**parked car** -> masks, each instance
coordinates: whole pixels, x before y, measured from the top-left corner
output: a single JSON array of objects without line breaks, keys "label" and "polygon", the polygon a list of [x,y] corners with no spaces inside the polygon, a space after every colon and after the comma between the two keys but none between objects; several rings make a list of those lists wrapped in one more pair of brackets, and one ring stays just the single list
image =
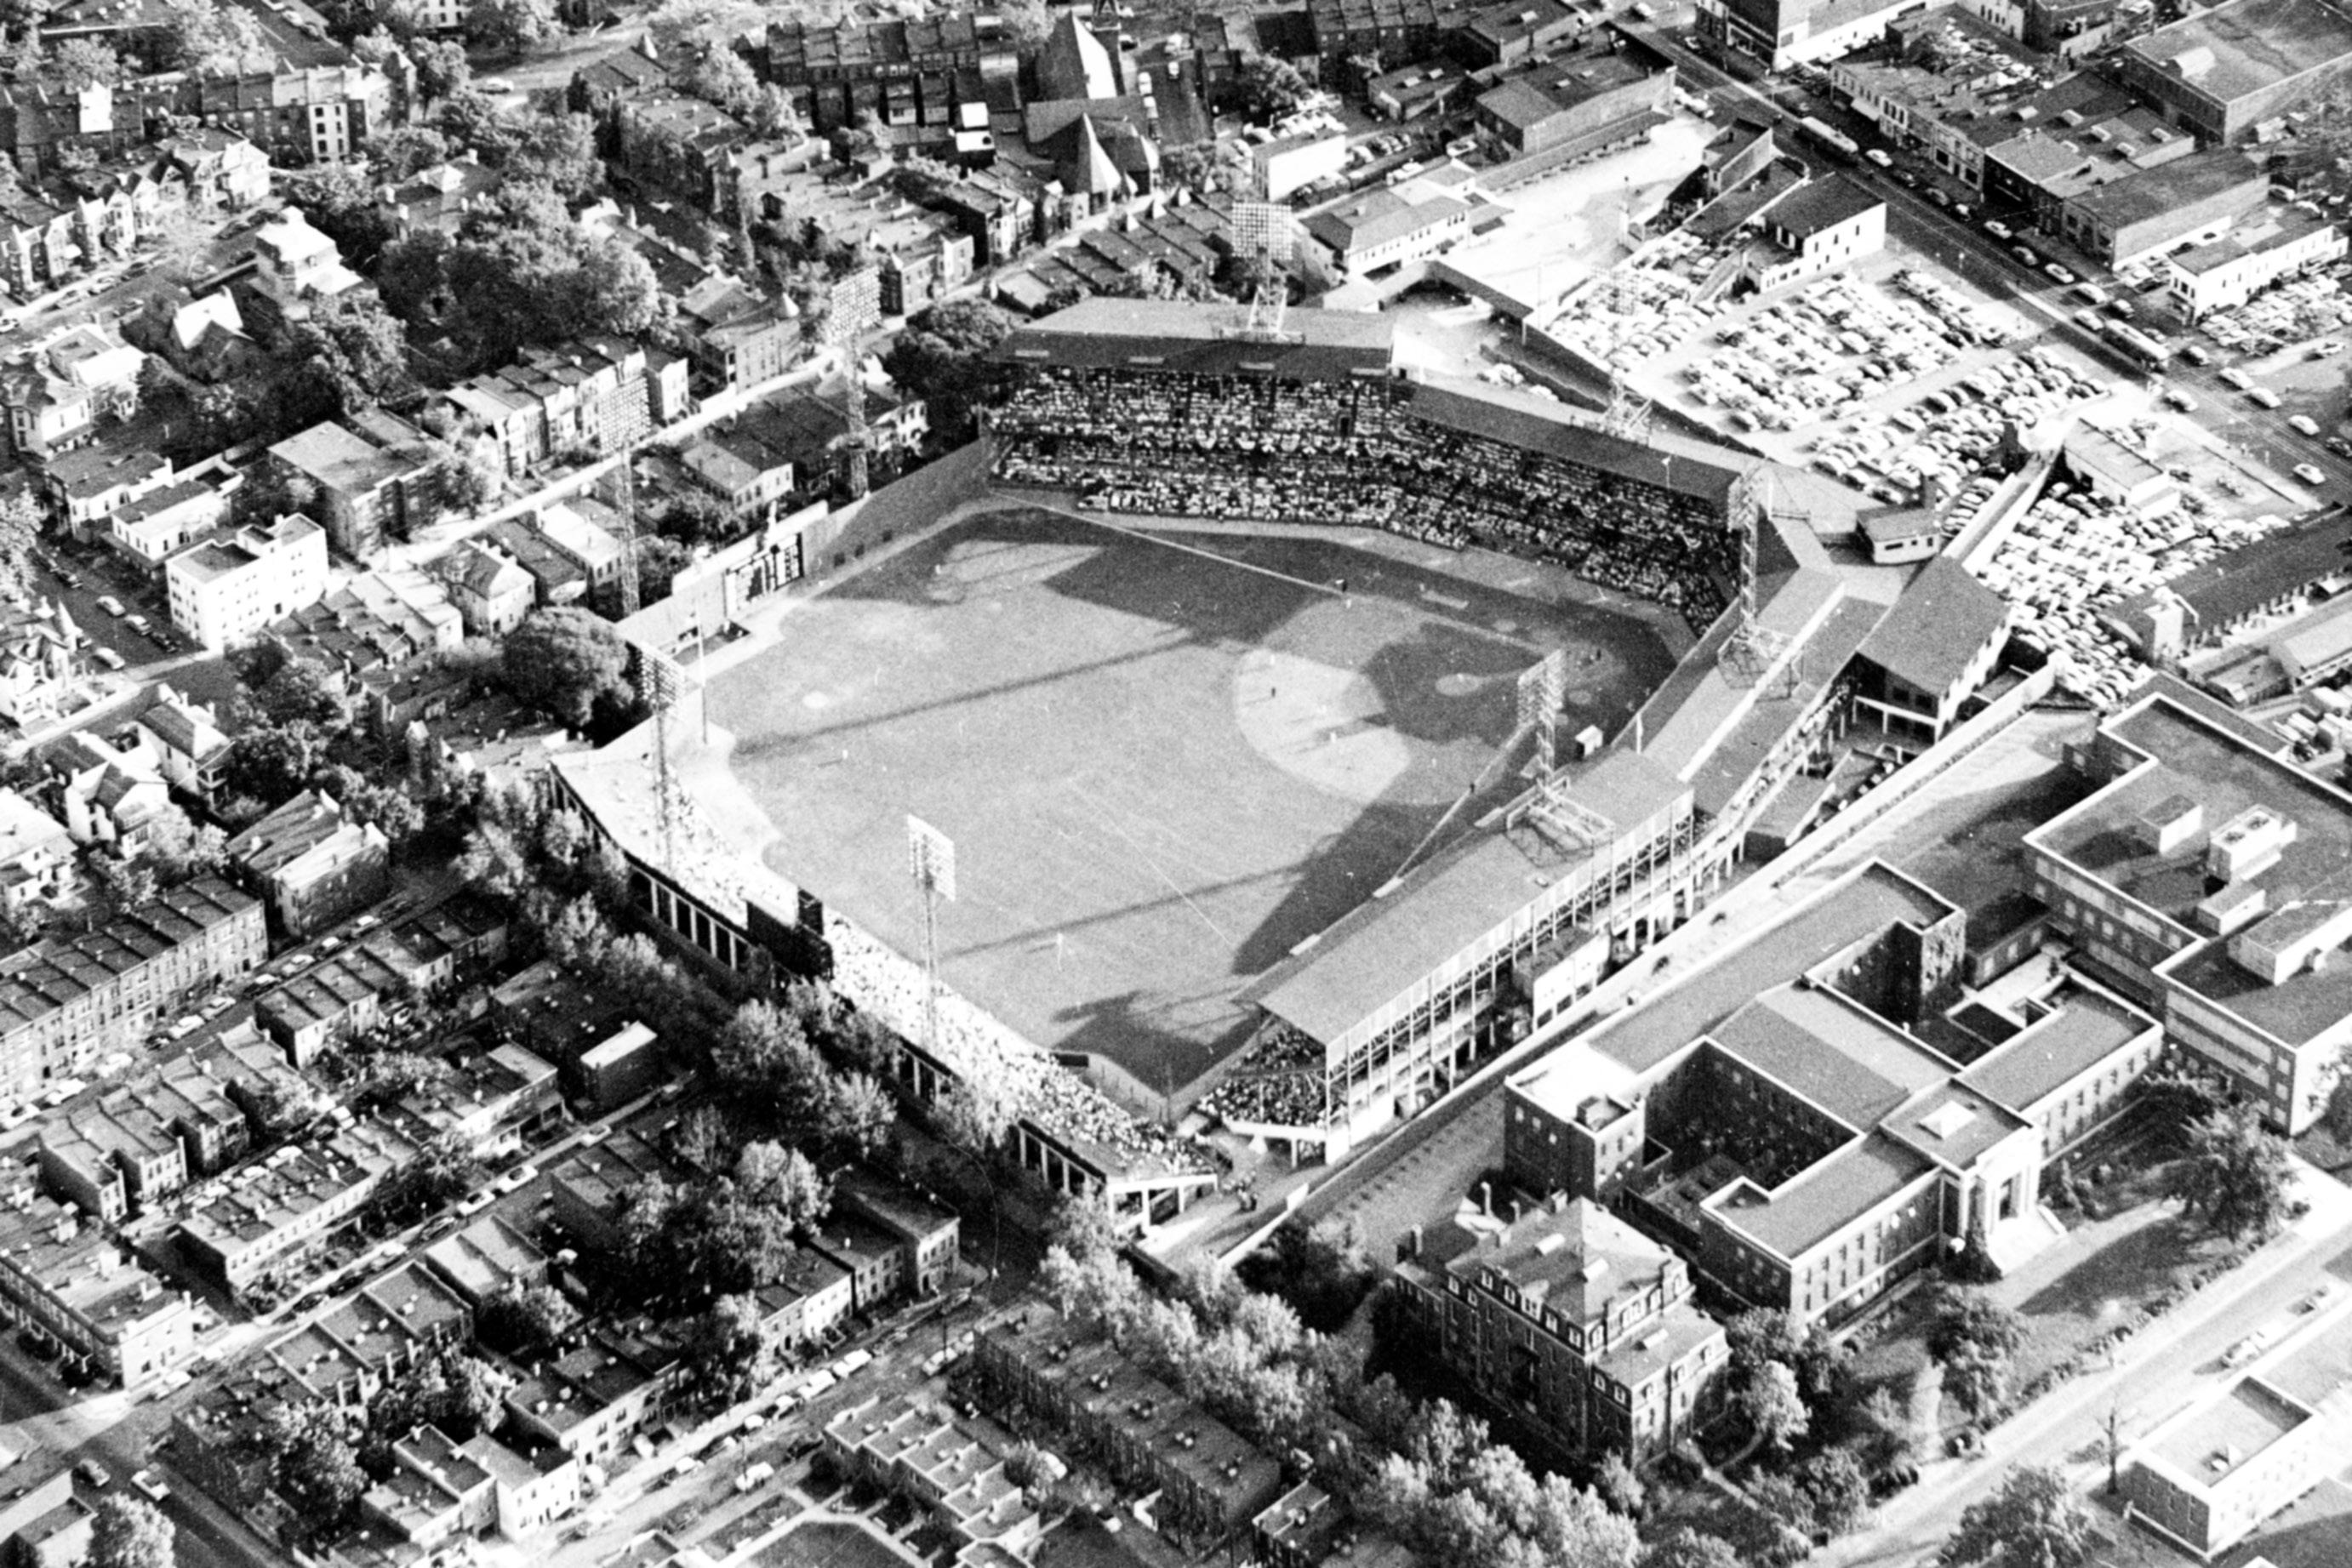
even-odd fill
[{"label": "parked car", "polygon": [[2341,340],[2325,339],[2313,344],[2309,351],[2312,358],[2318,359],[2332,357],[2344,351],[2345,344]]},{"label": "parked car", "polygon": [[94,1460],[86,1458],[77,1463],[73,1469],[73,1474],[93,1489],[103,1490],[110,1485],[110,1473]]},{"label": "parked car", "polygon": [[2288,424],[2299,434],[2310,438],[2317,438],[2321,434],[2319,426],[2307,415],[2298,413],[2289,417]]},{"label": "parked car", "polygon": [[125,662],[120,653],[108,647],[99,646],[92,649],[92,658],[102,666],[110,671],[120,671],[125,667]]},{"label": "parked car", "polygon": [[2323,444],[2328,452],[2340,457],[2352,458],[2352,443],[2339,436],[2328,436]]},{"label": "parked car", "polygon": [[2163,401],[2170,406],[2183,413],[2194,412],[2199,406],[2195,399],[2184,391],[2177,388],[2168,388],[2163,396]]},{"label": "parked car", "polygon": [[119,619],[123,618],[127,613],[126,608],[120,600],[110,595],[100,597],[97,602],[100,609],[110,616]]},{"label": "parked car", "polygon": [[1873,148],[1865,151],[1864,157],[1882,170],[1892,169],[1894,160],[1882,149]]},{"label": "parked car", "polygon": [[2074,283],[2074,275],[2067,268],[2055,261],[2045,264],[2042,269],[2053,280],[2063,286]]},{"label": "parked car", "polygon": [[2192,364],[2202,367],[2210,364],[2211,353],[2200,345],[2191,343],[2182,345],[2179,350],[2182,358]]},{"label": "parked car", "polygon": [[2258,385],[2248,390],[2245,395],[2257,405],[2268,409],[2274,409],[2280,406],[2281,400],[2276,392],[2266,387]]},{"label": "parked car", "polygon": [[2217,372],[2217,378],[2228,386],[2242,392],[2250,391],[2255,383],[2242,371],[2234,367],[2225,367]]},{"label": "parked car", "polygon": [[170,1496],[170,1488],[150,1469],[143,1469],[132,1474],[131,1482],[137,1490],[152,1502],[160,1504]]},{"label": "parked car", "polygon": [[2308,486],[2317,487],[2323,486],[2326,478],[2325,473],[2314,465],[2305,463],[2296,465],[2293,470],[2294,476]]},{"label": "parked car", "polygon": [[2023,265],[2029,267],[2036,267],[2039,259],[2036,254],[2030,247],[2021,245],[2011,247],[2011,255]]},{"label": "parked car", "polygon": [[2013,232],[2008,225],[1997,220],[1987,219],[1982,225],[1985,231],[1998,240],[2005,242],[2013,237]]}]

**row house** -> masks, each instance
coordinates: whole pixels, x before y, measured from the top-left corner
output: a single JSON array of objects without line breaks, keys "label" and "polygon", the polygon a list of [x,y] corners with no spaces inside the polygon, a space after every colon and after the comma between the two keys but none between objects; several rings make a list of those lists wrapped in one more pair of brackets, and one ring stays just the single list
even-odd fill
[{"label": "row house", "polygon": [[1007,1555],[996,1561],[1024,1560],[1043,1531],[1043,1513],[1007,1473],[1006,1457],[1014,1446],[1010,1435],[978,1418],[958,1418],[911,1396],[877,1396],[841,1411],[827,1423],[821,1441],[836,1469],[923,1508],[960,1551],[984,1543]]},{"label": "row house", "polygon": [[162,894],[154,901],[87,933],[47,939],[0,961],[0,1092],[31,1099],[56,1080],[88,1075],[100,1058],[141,1039],[180,1001],[251,971],[268,956],[261,904],[216,878],[204,877]]},{"label": "row house", "polygon": [[396,1376],[472,1338],[471,1309],[428,1270],[410,1260],[325,1305],[313,1319],[268,1344],[258,1359],[281,1372],[301,1396],[349,1409],[365,1408]]},{"label": "row house", "polygon": [[369,1202],[390,1175],[416,1155],[417,1145],[379,1124],[356,1122],[338,1126],[329,1136],[306,1145],[283,1146],[263,1162],[247,1166],[188,1190],[184,1214],[173,1230],[175,1244],[191,1266],[237,1297],[269,1281],[292,1277],[301,1259],[326,1241]]},{"label": "row house", "polygon": [[36,1155],[47,1187],[105,1223],[117,1224],[135,1209],[144,1211],[184,1187],[190,1179],[186,1152],[178,1131],[152,1113],[130,1088],[115,1088],[89,1101],[50,1113],[39,1124]]},{"label": "row house", "polygon": [[802,359],[805,345],[798,315],[788,299],[767,295],[725,275],[716,275],[677,298],[677,324],[688,360],[703,384],[716,390],[745,391],[784,373]]},{"label": "row house", "polygon": [[289,936],[303,937],[327,929],[387,896],[391,886],[389,844],[379,828],[352,821],[331,795],[305,789],[237,834],[226,845],[226,862],[240,880],[265,903],[270,920]]},{"label": "row house", "polygon": [[557,1518],[574,1510],[583,1495],[583,1466],[561,1448],[541,1448],[527,1456],[483,1431],[460,1445],[429,1425],[392,1444],[393,1473],[361,1496],[362,1514],[409,1546],[427,1551],[465,1543],[492,1530],[508,1542],[518,1542],[544,1531]]},{"label": "row house", "polygon": [[479,376],[444,394],[446,404],[510,475],[525,473],[551,457],[606,455],[627,450],[686,412],[687,361],[624,339],[602,339],[525,350],[516,364]]},{"label": "row house", "polygon": [[959,12],[911,19],[812,21],[797,18],[771,24],[764,41],[764,76],[809,103],[812,124],[821,132],[858,123],[868,112],[880,112],[889,124],[949,124],[959,103],[979,97],[977,78],[983,51],[976,21],[971,13]]},{"label": "row house", "polygon": [[506,1395],[504,1403],[512,1432],[527,1442],[560,1449],[584,1463],[605,1462],[625,1449],[635,1437],[666,1420],[679,1391],[681,1367],[674,1354],[637,1336],[605,1329],[592,1333],[583,1344],[550,1362],[532,1366],[528,1375]]},{"label": "row house", "polygon": [[221,464],[214,472],[190,471],[174,476],[168,483],[123,505],[112,514],[106,537],[117,550],[159,578],[170,559],[218,530],[227,520],[235,496],[243,485],[243,477]]},{"label": "row house", "polygon": [[194,1306],[185,1293],[171,1289],[116,1240],[104,1227],[58,1200],[37,1192],[29,1178],[18,1176],[0,1197],[0,1315],[23,1332],[58,1345],[69,1361],[110,1386],[134,1390],[185,1363],[195,1350],[198,1330]]},{"label": "row house", "polygon": [[52,455],[39,464],[37,471],[43,496],[65,531],[78,541],[88,542],[107,536],[112,516],[121,508],[173,483],[174,475],[170,460],[145,447],[101,440]]},{"label": "row house", "polygon": [[1040,1310],[983,1331],[974,1347],[984,1391],[1002,1408],[1016,1405],[1096,1457],[1122,1486],[1160,1491],[1158,1527],[1181,1541],[1214,1542],[1243,1528],[1283,1491],[1280,1469],[1274,1461],[1191,1401],[1144,1372],[1106,1339]]}]

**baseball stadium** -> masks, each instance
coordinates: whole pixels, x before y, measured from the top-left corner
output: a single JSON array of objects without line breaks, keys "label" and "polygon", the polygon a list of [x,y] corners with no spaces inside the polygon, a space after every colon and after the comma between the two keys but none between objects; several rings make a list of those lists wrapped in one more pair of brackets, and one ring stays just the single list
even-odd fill
[{"label": "baseball stadium", "polygon": [[[1835,674],[1886,608],[1855,613],[1806,527],[1762,512],[1752,456],[1665,435],[1616,433],[1530,397],[1399,376],[1381,318],[1300,310],[1268,335],[1211,306],[1097,300],[1019,329],[1001,350],[1008,387],[985,419],[990,488],[791,606],[768,646],[707,676],[698,690],[724,770],[674,733],[695,830],[655,824],[651,727],[622,745],[559,760],[564,788],[638,866],[641,902],[664,925],[730,967],[818,972],[903,1037],[901,1078],[926,1096],[968,1080],[1005,1097],[1022,1160],[1055,1187],[1097,1189],[1139,1223],[1165,1220],[1214,1178],[1197,1148],[1172,1130],[1204,1118],[1327,1158],[1443,1092],[1478,1061],[1553,1022],[1617,960],[1691,915],[1743,852],[1743,825],[1818,735]],[[927,843],[922,877],[910,867],[910,821]]]}]

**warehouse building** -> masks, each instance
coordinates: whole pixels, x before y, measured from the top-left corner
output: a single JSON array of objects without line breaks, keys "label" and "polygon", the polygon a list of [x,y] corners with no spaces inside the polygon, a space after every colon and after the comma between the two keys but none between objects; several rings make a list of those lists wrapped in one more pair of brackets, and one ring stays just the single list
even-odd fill
[{"label": "warehouse building", "polygon": [[2230,0],[2125,44],[2116,61],[2117,75],[2130,89],[2204,141],[2228,143],[2242,140],[2260,125],[2306,101],[2339,78],[2352,64],[2352,15],[2326,0]]}]

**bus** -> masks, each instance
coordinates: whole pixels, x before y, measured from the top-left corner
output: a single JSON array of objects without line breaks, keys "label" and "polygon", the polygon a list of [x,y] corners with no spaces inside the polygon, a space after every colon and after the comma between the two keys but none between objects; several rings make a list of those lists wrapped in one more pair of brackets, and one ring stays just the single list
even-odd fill
[{"label": "bus", "polygon": [[2146,371],[2160,372],[2168,367],[2172,352],[2171,349],[2120,320],[2110,320],[2105,324],[2104,332],[2108,343],[2137,367]]},{"label": "bus", "polygon": [[1807,139],[1825,150],[1835,153],[1849,162],[1859,156],[1859,147],[1852,139],[1815,117],[1807,116],[1798,120],[1798,127]]}]

